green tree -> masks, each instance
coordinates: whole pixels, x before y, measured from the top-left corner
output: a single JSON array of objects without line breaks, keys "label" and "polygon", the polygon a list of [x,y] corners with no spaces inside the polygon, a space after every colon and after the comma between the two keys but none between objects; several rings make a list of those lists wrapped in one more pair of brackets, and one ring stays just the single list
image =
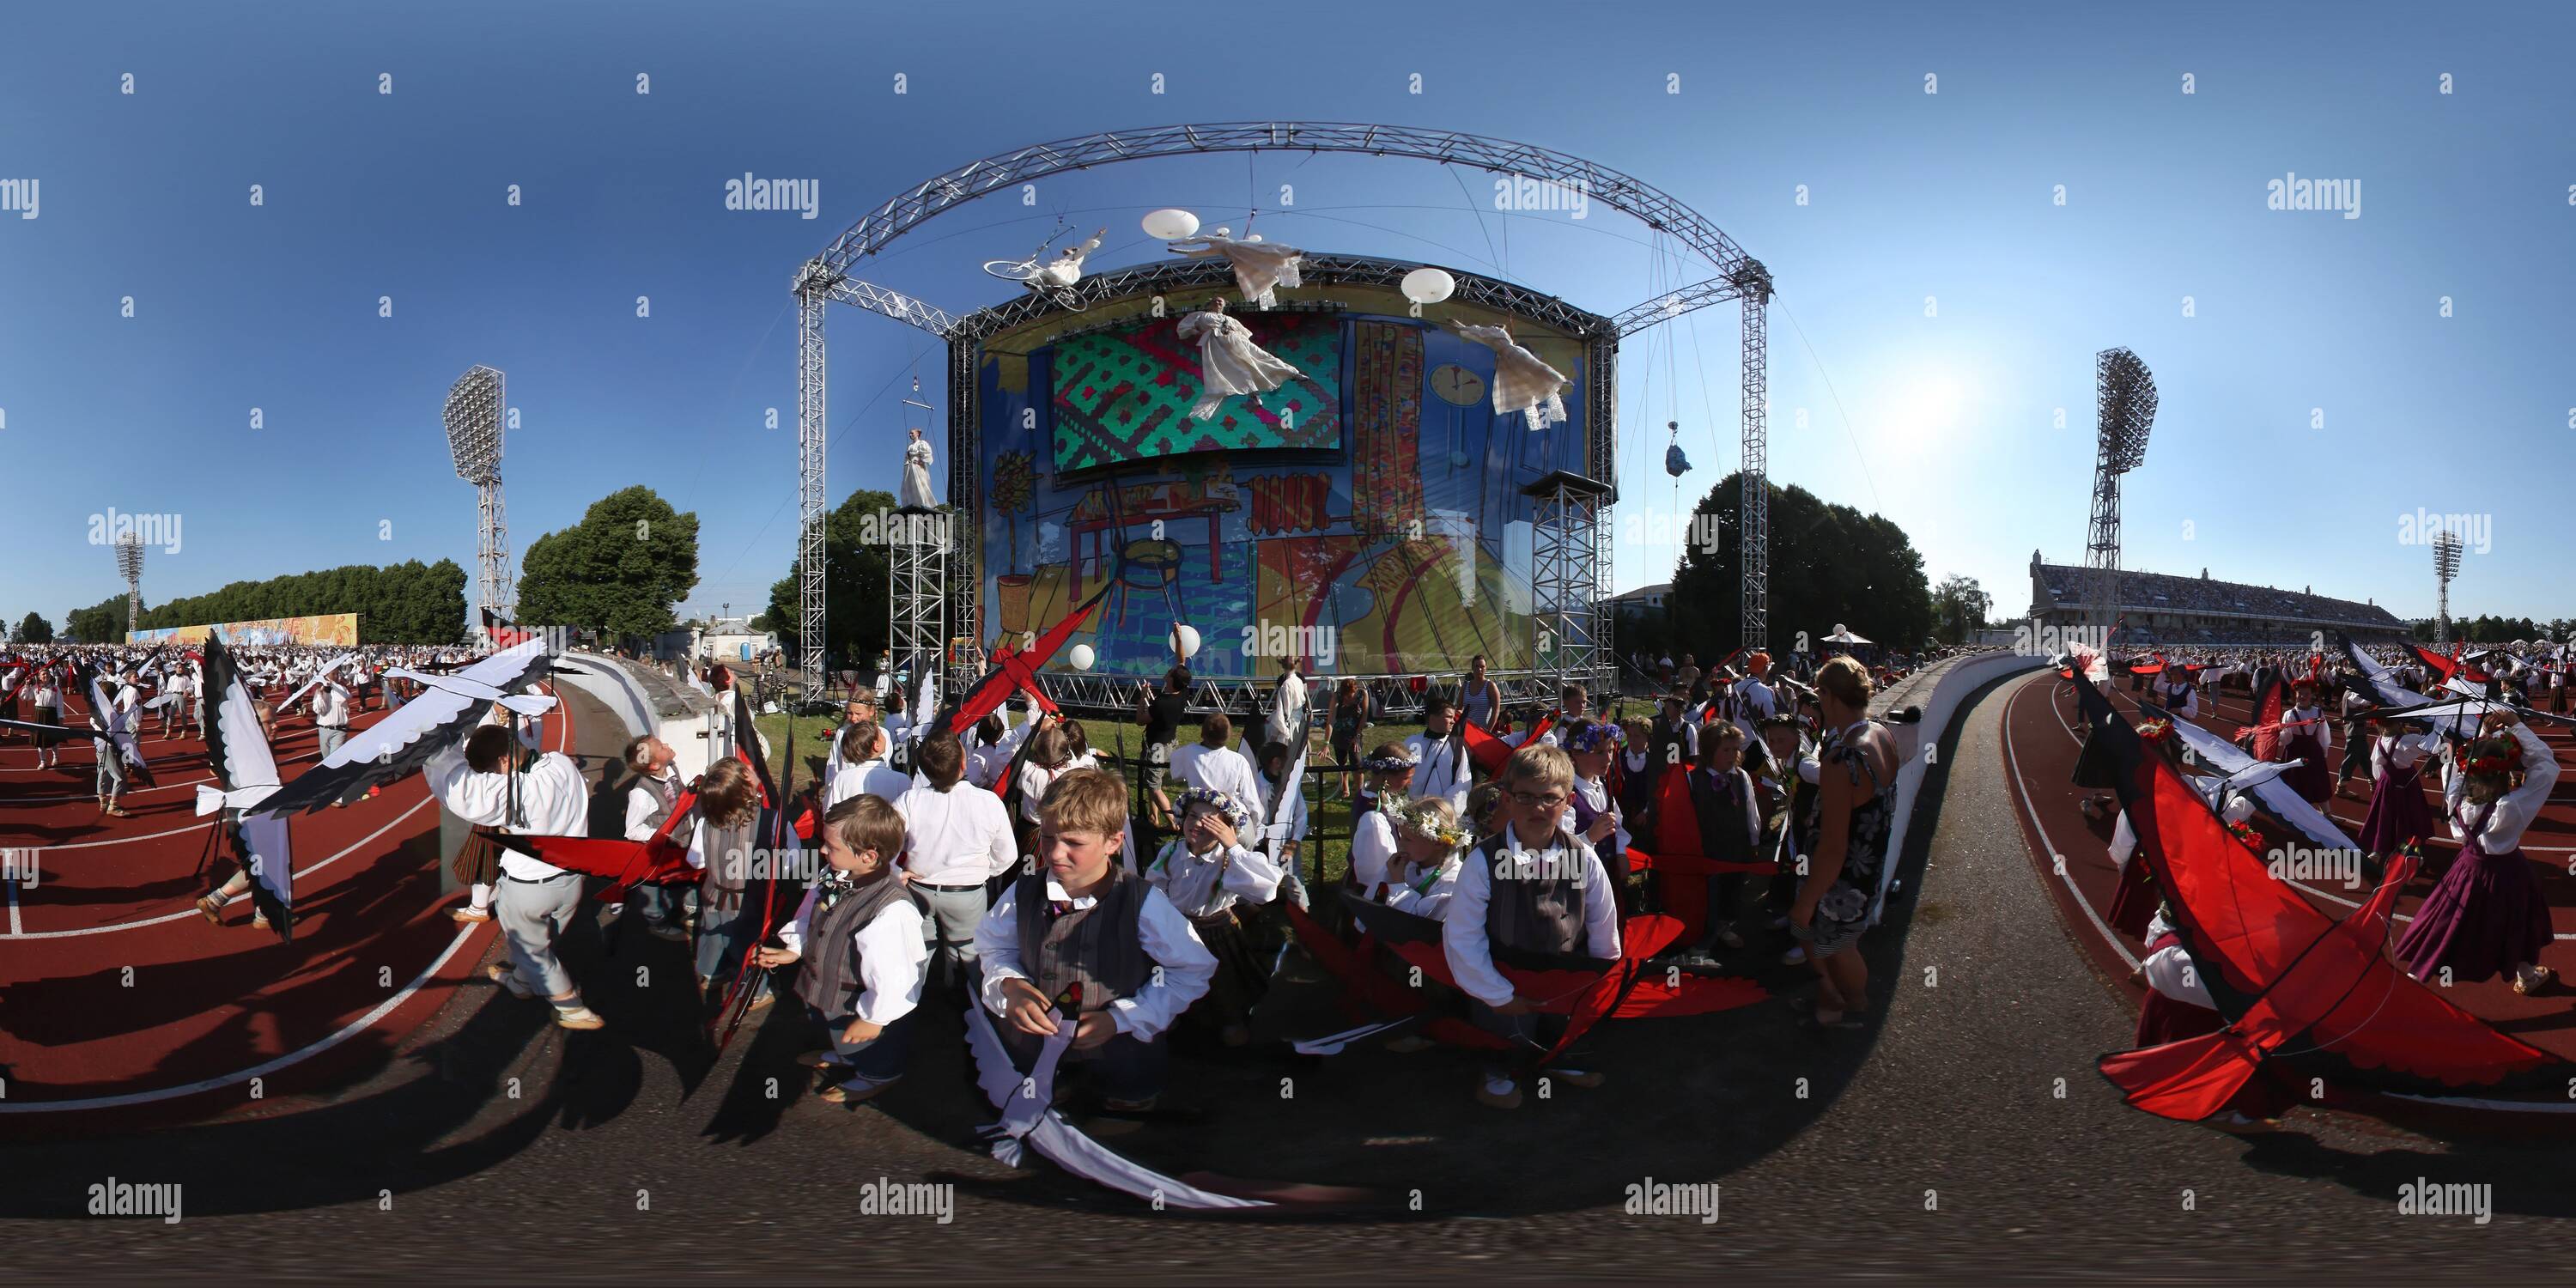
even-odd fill
[{"label": "green tree", "polygon": [[[897,502],[893,494],[877,489],[857,489],[826,517],[824,546],[826,619],[831,636],[825,657],[828,666],[864,668],[890,643],[890,558],[885,538]],[[757,629],[776,631],[791,659],[800,658],[801,598],[796,566],[792,561],[787,575],[771,586],[768,608],[753,624]]]},{"label": "green tree", "polygon": [[16,628],[15,640],[20,643],[45,644],[53,642],[55,634],[50,623],[37,612],[29,611]]},{"label": "green tree", "polygon": [[[1795,646],[1802,637],[1812,647],[1839,622],[1862,636],[1901,648],[1911,648],[1931,634],[1934,610],[1920,557],[1901,528],[1885,518],[1826,503],[1800,487],[1770,488],[1769,638],[1748,643],[1776,650]],[[1691,545],[1676,567],[1667,606],[1672,641],[1705,659],[1726,655],[1740,643],[1741,529],[1741,475],[1731,474],[1720,480],[1696,506],[1696,513],[1714,518],[1723,538],[1709,546]]]},{"label": "green tree", "polygon": [[673,628],[674,607],[698,582],[698,521],[694,512],[678,512],[650,489],[638,484],[593,502],[577,526],[540,536],[525,552],[518,588],[517,616],[524,623],[595,628],[619,636],[653,636]]},{"label": "green tree", "polygon": [[1963,575],[1951,575],[1932,590],[1932,597],[1938,622],[1937,637],[1947,644],[1963,644],[1985,626],[1993,602],[1975,578]]}]

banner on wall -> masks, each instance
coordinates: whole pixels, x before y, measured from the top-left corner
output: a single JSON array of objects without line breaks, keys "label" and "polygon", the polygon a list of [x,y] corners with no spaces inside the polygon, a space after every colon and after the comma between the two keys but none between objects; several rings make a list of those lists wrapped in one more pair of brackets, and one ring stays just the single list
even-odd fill
[{"label": "banner on wall", "polygon": [[275,645],[355,646],[358,642],[358,613],[341,613],[139,630],[131,633],[130,640],[135,643],[199,643],[211,636],[228,646]]}]

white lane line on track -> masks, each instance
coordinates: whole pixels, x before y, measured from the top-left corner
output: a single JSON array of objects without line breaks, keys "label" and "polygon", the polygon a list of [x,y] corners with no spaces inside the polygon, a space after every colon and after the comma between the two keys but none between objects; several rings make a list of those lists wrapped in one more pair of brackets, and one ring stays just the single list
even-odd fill
[{"label": "white lane line on track", "polygon": [[[77,929],[19,933],[14,925],[8,939],[43,939],[75,937],[142,928],[198,915],[192,904],[182,910],[145,919]],[[433,802],[432,798],[425,797],[392,820],[332,856],[296,872],[294,877],[300,881],[367,845],[405,821]]]},{"label": "white lane line on track", "polygon": [[[2329,891],[2294,880],[2285,880],[2286,885],[2351,909],[2357,909],[2362,906],[2359,902],[2336,895]],[[2079,893],[2077,898],[2096,925],[2124,957],[2129,957],[2127,950]],[[2576,941],[2576,933],[2553,933],[2553,941]],[[2055,721],[2080,748],[2083,741],[2075,737],[2072,729],[2066,729],[2062,719]],[[2392,919],[2397,922],[2412,922],[2414,915],[2391,912]],[[2021,780],[2016,759],[2014,769],[2016,785],[2020,784]],[[2051,706],[2053,716],[2058,714],[2056,699],[2052,694]],[[2535,847],[2525,847],[2530,850],[2550,850],[2555,847]],[[2007,727],[2007,751],[2011,749],[2010,731]],[[2026,808],[2029,799],[2025,790],[2024,799]],[[2041,833],[2044,841],[2047,836],[2042,828]],[[2131,957],[2131,965],[2136,966],[2136,960]],[[2010,715],[2008,710],[2006,718],[2009,723]],[[2035,812],[2032,821],[2037,824]],[[2071,878],[2067,881],[2072,889]]]},{"label": "white lane line on track", "polygon": [[2024,691],[2016,693],[2003,714],[2005,748],[2011,767],[2011,780],[2028,818],[2050,853],[2049,867],[2066,886],[2074,900],[2100,935],[2134,971],[2141,964],[2084,896],[2063,864],[2055,860],[2063,854],[2048,835],[2033,806],[2021,773],[2011,727],[2013,710],[2027,689],[2026,685]]},{"label": "white lane line on track", "polygon": [[478,927],[469,925],[461,927],[448,944],[410,983],[365,1014],[330,1035],[300,1049],[240,1071],[174,1087],[78,1100],[39,1102],[0,1102],[0,1114],[56,1112],[113,1108],[179,1098],[266,1076],[331,1048],[374,1025],[421,989],[473,936]]},{"label": "white lane line on track", "polygon": [[[21,798],[0,802],[12,807],[65,803],[97,799],[94,792],[62,796]],[[204,777],[173,783],[163,783],[150,787],[133,789],[122,794],[123,798],[130,798],[155,792],[175,790],[215,781],[215,776],[209,774]],[[318,752],[288,757],[277,762],[281,766],[294,764],[318,758]]]},{"label": "white lane line on track", "polygon": [[8,891],[9,935],[13,937],[17,936],[21,928],[17,889],[17,881],[13,878],[6,881]]}]

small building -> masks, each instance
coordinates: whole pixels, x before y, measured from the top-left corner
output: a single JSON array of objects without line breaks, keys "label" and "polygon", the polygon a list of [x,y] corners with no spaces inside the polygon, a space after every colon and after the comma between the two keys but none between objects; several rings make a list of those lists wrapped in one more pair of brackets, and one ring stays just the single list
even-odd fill
[{"label": "small building", "polygon": [[719,660],[733,662],[751,661],[780,647],[776,632],[752,630],[749,617],[720,617],[695,627],[689,655],[699,661]]}]

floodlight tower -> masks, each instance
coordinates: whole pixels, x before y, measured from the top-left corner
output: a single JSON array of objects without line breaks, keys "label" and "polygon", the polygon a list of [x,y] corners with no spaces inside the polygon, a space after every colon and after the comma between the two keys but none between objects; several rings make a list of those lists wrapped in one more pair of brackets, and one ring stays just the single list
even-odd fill
[{"label": "floodlight tower", "polygon": [[132,641],[135,633],[139,628],[140,605],[139,582],[144,560],[144,548],[138,534],[129,532],[117,540],[115,547],[117,564],[120,574],[128,585],[128,643]]},{"label": "floodlight tower", "polygon": [[2438,597],[2435,644],[2447,643],[2450,622],[2447,603],[2448,586],[2458,573],[2461,564],[2463,540],[2455,531],[2444,529],[2435,533],[2432,542],[2434,565],[2437,577]]},{"label": "floodlight tower", "polygon": [[459,478],[477,485],[479,508],[479,601],[496,621],[508,621],[514,618],[514,588],[510,565],[499,463],[501,457],[506,403],[504,374],[496,369],[477,364],[453,383],[444,404],[443,420]]},{"label": "floodlight tower", "polygon": [[2126,348],[2114,348],[2096,354],[2098,449],[2088,542],[2088,567],[2092,570],[2088,596],[2089,614],[2103,632],[2101,646],[2107,651],[2109,634],[2118,613],[2117,577],[2120,564],[2120,477],[2142,463],[2157,404],[2157,392],[2147,366]]}]

